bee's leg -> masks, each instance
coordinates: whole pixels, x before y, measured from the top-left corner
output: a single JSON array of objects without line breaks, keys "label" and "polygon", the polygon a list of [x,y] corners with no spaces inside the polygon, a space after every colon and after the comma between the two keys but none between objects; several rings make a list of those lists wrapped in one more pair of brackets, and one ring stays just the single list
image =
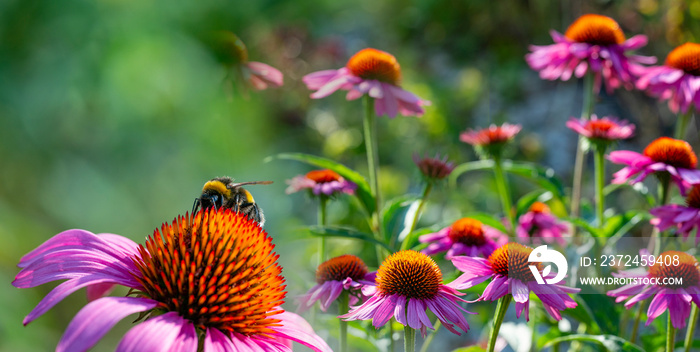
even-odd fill
[{"label": "bee's leg", "polygon": [[260,224],[261,222],[261,213],[258,207],[254,204],[252,204],[252,210],[251,215],[253,220]]},{"label": "bee's leg", "polygon": [[235,212],[240,212],[241,195],[239,194],[235,194],[233,197],[233,203],[232,210]]},{"label": "bee's leg", "polygon": [[200,205],[200,200],[199,198],[195,198],[192,209],[192,215],[194,216],[199,209]]}]

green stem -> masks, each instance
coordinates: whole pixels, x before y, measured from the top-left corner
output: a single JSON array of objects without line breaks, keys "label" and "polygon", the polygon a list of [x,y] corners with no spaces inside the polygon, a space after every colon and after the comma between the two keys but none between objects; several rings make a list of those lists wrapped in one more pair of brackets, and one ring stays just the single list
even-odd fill
[{"label": "green stem", "polygon": [[498,192],[500,196],[503,210],[510,223],[510,231],[515,234],[515,220],[514,215],[511,209],[512,205],[510,190],[502,166],[502,162],[500,156],[494,156],[494,170]]},{"label": "green stem", "polygon": [[[347,338],[348,322],[344,321],[345,320],[340,319],[340,330],[339,341],[340,347],[339,352],[347,352],[348,350]],[[339,315],[345,315],[349,310],[349,296],[347,291],[343,291],[339,297]]]},{"label": "green stem", "polygon": [[689,323],[686,334],[684,346],[685,346],[685,352],[690,352],[693,341],[696,325],[698,320],[699,312],[698,306],[693,304],[692,306]]},{"label": "green stem", "polygon": [[512,294],[508,294],[499,299],[496,309],[493,326],[491,332],[490,332],[488,348],[487,352],[494,352],[495,348],[496,341],[500,330],[501,325],[504,319],[509,305],[512,298]]},{"label": "green stem", "polygon": [[[670,175],[667,173],[659,173],[657,175],[659,180],[658,197],[660,205],[665,205],[668,203],[670,196]],[[654,227],[650,239],[649,248],[648,248],[653,255],[658,256],[660,252],[661,246],[661,233],[656,226]],[[653,244],[653,250],[650,249]]]},{"label": "green stem", "polygon": [[677,120],[675,129],[674,138],[679,139],[683,139],[686,133],[687,127],[693,115],[693,109],[692,107],[685,113],[679,113]]},{"label": "green stem", "polygon": [[391,319],[388,324],[389,336],[389,343],[390,341],[389,348],[389,352],[394,352],[395,350],[395,341],[393,337],[394,337],[394,330],[392,322],[391,323]]},{"label": "green stem", "polygon": [[675,340],[676,330],[673,326],[670,312],[670,310],[668,314],[667,333],[666,348],[666,352],[673,352],[674,350],[675,344]]},{"label": "green stem", "polygon": [[[327,223],[327,198],[322,195],[319,200],[318,223],[320,227],[325,227]],[[326,236],[321,236],[319,240],[320,241],[319,246],[319,266],[327,260],[326,241]]]},{"label": "green stem", "polygon": [[604,225],[604,192],[603,192],[605,184],[605,162],[604,158],[605,154],[605,147],[601,145],[596,145],[595,148],[594,160],[596,196],[596,210],[598,221],[598,226],[602,229]]},{"label": "green stem", "polygon": [[637,337],[639,324],[641,319],[641,316],[644,310],[644,306],[645,306],[644,302],[640,302],[637,312],[635,316],[635,320],[634,323],[630,337],[630,342],[634,343]]},{"label": "green stem", "polygon": [[441,321],[438,319],[434,325],[434,329],[431,333],[424,341],[420,350],[420,352],[428,352],[428,349],[434,338],[437,334],[439,329],[441,326]]},{"label": "green stem", "polygon": [[[383,242],[384,240],[382,234],[383,230],[382,221],[380,214],[381,199],[379,189],[379,182],[378,178],[379,164],[376,129],[376,120],[374,114],[374,100],[369,95],[365,95],[364,103],[365,111],[363,123],[365,144],[369,174],[370,187],[375,199],[375,211],[372,215],[373,219],[372,224],[374,234],[376,239]],[[378,263],[382,263],[384,256],[384,248],[378,245],[376,247]]]},{"label": "green stem", "polygon": [[416,330],[408,326],[404,326],[404,351],[407,352],[415,352],[415,338]]},{"label": "green stem", "polygon": [[[585,153],[583,149],[583,137],[579,136],[575,161],[572,190],[571,209],[571,217],[579,217],[580,207],[582,182],[583,164]],[[594,78],[593,74],[589,74],[584,77],[583,97],[581,119],[589,120],[593,110],[594,102]],[[576,228],[574,226],[572,236],[576,237]]]},{"label": "green stem", "polygon": [[424,208],[428,196],[432,188],[432,182],[426,182],[418,207],[414,216],[412,220],[411,225],[408,232],[401,245],[401,250],[406,250],[410,244],[411,240],[411,236],[414,231],[423,208]]}]

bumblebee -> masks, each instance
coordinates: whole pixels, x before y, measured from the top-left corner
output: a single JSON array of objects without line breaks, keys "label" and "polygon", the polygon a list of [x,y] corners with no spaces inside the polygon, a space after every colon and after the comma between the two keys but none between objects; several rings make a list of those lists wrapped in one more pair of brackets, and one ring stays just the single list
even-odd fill
[{"label": "bumblebee", "polygon": [[195,214],[199,209],[206,210],[212,207],[216,209],[223,207],[246,215],[250,219],[255,221],[262,227],[265,221],[263,212],[255,202],[253,197],[250,192],[241,187],[242,185],[265,184],[271,184],[273,181],[258,181],[235,183],[233,179],[229,177],[217,177],[205,183],[202,190],[202,194],[194,201],[192,213]]}]

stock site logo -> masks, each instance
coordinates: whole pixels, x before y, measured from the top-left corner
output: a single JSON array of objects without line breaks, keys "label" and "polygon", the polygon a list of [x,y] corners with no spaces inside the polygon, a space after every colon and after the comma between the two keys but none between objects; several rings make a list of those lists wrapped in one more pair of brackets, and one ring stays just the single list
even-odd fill
[{"label": "stock site logo", "polygon": [[[568,263],[565,256],[558,251],[548,249],[547,245],[543,245],[534,249],[530,254],[528,259],[530,262],[543,263],[552,262],[556,267],[557,273],[555,277],[546,279],[546,284],[556,284],[563,280],[567,273],[568,269]],[[536,265],[528,265],[538,284],[545,284],[543,277],[547,277],[550,273],[552,268],[551,265],[547,265],[543,270],[541,275]]]}]

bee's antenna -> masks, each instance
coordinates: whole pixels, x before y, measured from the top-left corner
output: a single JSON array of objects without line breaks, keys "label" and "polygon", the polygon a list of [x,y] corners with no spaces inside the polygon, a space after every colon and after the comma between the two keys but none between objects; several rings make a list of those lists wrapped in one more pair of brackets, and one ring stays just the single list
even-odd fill
[{"label": "bee's antenna", "polygon": [[268,185],[266,184],[271,184],[274,182],[272,181],[249,181],[251,182],[247,182],[235,183],[230,186],[233,187],[237,187],[245,185],[250,185],[261,184]]}]

